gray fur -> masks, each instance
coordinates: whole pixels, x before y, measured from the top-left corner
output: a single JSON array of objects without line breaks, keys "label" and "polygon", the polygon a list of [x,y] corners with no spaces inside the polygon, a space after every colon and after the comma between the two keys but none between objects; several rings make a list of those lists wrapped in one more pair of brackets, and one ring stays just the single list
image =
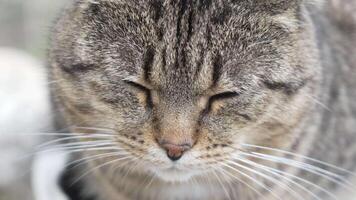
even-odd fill
[{"label": "gray fur", "polygon": [[[59,20],[54,30],[52,47],[50,55],[52,80],[59,82],[53,86],[53,95],[67,125],[110,128],[116,131],[118,145],[135,156],[143,156],[144,161],[131,171],[123,166],[113,179],[103,169],[86,178],[88,189],[107,200],[122,199],[115,195],[125,196],[129,199],[221,199],[227,198],[218,180],[211,177],[211,167],[219,167],[221,162],[232,159],[231,147],[241,148],[240,143],[247,143],[283,149],[329,162],[352,171],[355,166],[355,151],[354,144],[356,125],[356,80],[356,60],[351,56],[355,49],[355,21],[345,20],[338,13],[354,14],[343,10],[332,1],[323,4],[315,2],[269,0],[234,1],[190,0],[171,1],[149,0],[104,0],[99,1],[76,1]],[[194,141],[195,146],[182,159],[182,166],[194,170],[193,176],[202,184],[180,182],[166,183],[168,177],[157,172],[169,164],[157,142],[168,138],[177,141]],[[231,199],[261,199],[239,182],[225,179]],[[311,176],[292,169],[280,168],[319,185],[336,193],[337,186],[317,176]],[[155,172],[159,174],[150,187],[134,188],[147,177],[151,177]],[[290,193],[280,190],[272,185],[268,186],[285,199],[293,199]],[[185,193],[188,188],[204,191],[200,193]],[[325,193],[314,191],[323,199],[328,199]],[[209,175],[213,182],[208,184],[203,180]],[[265,199],[273,199],[270,193],[264,193]],[[188,161],[191,155],[199,155]],[[344,1],[351,7],[353,2]],[[226,97],[226,92],[235,95]],[[101,163],[91,162],[95,166]]]}]

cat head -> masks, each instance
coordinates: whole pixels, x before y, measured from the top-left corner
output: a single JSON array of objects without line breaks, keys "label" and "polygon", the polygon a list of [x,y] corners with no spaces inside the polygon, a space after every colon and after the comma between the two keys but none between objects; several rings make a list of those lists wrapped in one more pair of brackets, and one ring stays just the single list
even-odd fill
[{"label": "cat head", "polygon": [[54,82],[53,92],[69,125],[85,127],[99,127],[113,130],[115,137],[115,145],[131,155],[142,160],[141,165],[135,169],[155,174],[165,180],[172,181],[182,181],[216,168],[221,167],[222,162],[234,160],[244,148],[243,144],[252,144],[282,148],[290,146],[299,135],[298,128],[305,119],[312,106],[311,97],[315,95],[315,86],[318,81],[319,64],[312,26],[302,1],[236,1],[186,0],[176,1],[144,0],[140,1],[104,0],[102,1],[77,1],[60,19],[55,28],[51,53],[51,76]]}]

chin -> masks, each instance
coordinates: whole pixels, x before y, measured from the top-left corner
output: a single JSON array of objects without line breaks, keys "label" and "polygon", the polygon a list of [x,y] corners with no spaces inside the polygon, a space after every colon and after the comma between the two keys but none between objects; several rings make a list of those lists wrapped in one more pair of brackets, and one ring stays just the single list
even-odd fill
[{"label": "chin", "polygon": [[170,169],[166,169],[156,170],[154,171],[155,175],[162,180],[167,182],[174,183],[188,182],[196,173],[189,171],[185,170],[181,170],[173,168],[168,168]]}]

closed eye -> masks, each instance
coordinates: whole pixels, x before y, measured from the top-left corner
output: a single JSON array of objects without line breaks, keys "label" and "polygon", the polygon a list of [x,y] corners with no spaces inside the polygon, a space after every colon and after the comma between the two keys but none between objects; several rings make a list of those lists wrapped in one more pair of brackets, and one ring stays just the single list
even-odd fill
[{"label": "closed eye", "polygon": [[228,91],[230,92],[225,92],[214,95],[210,97],[208,103],[207,107],[207,111],[210,111],[212,108],[212,104],[217,101],[220,101],[228,99],[234,98],[240,95],[239,94],[238,92]]},{"label": "closed eye", "polygon": [[211,102],[212,102],[220,100],[228,99],[233,98],[239,96],[239,93],[235,92],[223,92],[225,93],[221,93],[211,96],[209,100]]},{"label": "closed eye", "polygon": [[134,88],[145,94],[146,98],[146,104],[147,108],[151,108],[153,107],[153,103],[152,99],[151,90],[148,88],[138,83],[132,81],[124,80],[125,83]]},{"label": "closed eye", "polygon": [[130,86],[135,88],[136,89],[141,90],[139,91],[146,92],[151,90],[146,87],[138,83],[131,81],[129,81],[125,80],[124,82]]}]

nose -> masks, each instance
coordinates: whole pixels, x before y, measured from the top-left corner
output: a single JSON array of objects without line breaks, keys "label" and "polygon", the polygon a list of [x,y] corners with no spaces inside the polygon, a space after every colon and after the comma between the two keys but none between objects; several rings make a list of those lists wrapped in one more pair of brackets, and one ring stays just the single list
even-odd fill
[{"label": "nose", "polygon": [[191,149],[192,145],[187,143],[185,144],[175,144],[163,141],[164,142],[160,143],[161,147],[166,150],[168,158],[173,161],[176,161],[180,159],[187,150]]}]

